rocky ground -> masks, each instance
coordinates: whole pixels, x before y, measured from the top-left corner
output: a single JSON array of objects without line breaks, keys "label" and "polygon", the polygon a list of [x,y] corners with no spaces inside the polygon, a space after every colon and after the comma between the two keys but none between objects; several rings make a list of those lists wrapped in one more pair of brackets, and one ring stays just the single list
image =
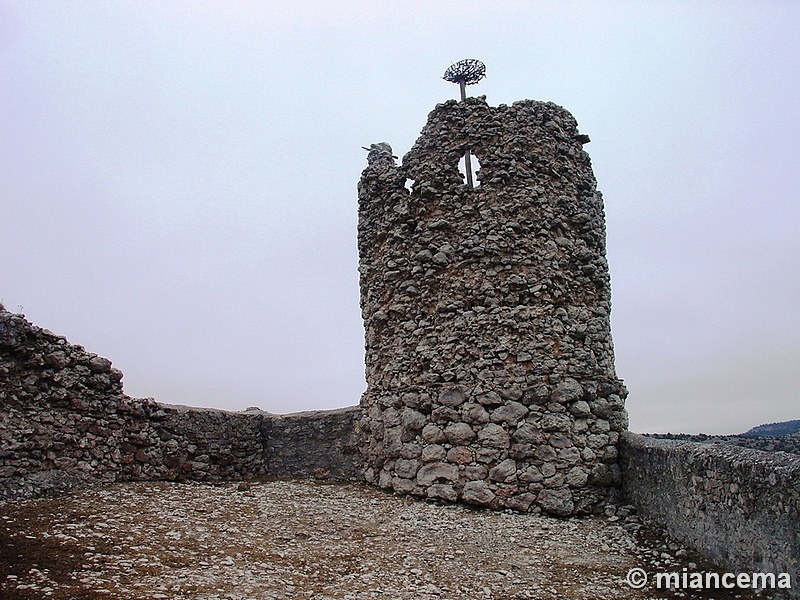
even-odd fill
[{"label": "rocky ground", "polygon": [[29,500],[0,504],[0,598],[10,600],[51,599],[188,599],[223,600],[308,598],[313,599],[544,599],[751,598],[756,596],[662,592],[654,589],[633,590],[624,582],[628,570],[637,566],[647,571],[713,570],[679,546],[640,526],[636,517],[623,508],[610,517],[563,520],[526,514],[477,510],[458,505],[435,504],[393,496],[362,485],[280,480],[248,484],[136,483],[80,491],[52,499]]}]

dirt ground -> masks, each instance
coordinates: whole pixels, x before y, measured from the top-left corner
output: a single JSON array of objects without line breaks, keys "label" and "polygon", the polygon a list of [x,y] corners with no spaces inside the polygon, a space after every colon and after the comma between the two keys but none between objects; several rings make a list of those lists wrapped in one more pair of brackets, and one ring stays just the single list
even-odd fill
[{"label": "dirt ground", "polygon": [[273,600],[294,598],[355,600],[362,599],[545,599],[752,598],[765,596],[657,590],[652,583],[636,591],[625,582],[628,571],[638,566],[648,573],[717,570],[653,531],[639,526],[636,517],[560,519],[507,512],[493,512],[393,496],[362,485],[280,480],[248,484],[134,483],[79,491],[56,498],[0,503],[0,598],[7,600],[76,599],[134,599]]}]

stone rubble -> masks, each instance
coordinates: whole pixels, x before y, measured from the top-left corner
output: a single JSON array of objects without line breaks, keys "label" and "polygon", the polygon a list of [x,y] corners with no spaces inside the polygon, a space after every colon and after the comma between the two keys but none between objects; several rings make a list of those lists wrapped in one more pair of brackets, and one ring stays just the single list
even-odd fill
[{"label": "stone rubble", "polygon": [[635,537],[636,519],[628,509],[606,511],[612,516],[565,520],[509,511],[478,510],[459,505],[437,505],[390,495],[359,484],[280,480],[251,482],[249,489],[239,489],[237,484],[179,483],[131,483],[78,491],[53,499],[26,500],[0,504],[0,597],[11,600],[24,598],[254,600],[308,598],[320,600],[385,598],[400,599],[542,599],[603,600],[682,596],[651,596],[631,589],[623,582],[628,569],[637,566],[653,571],[659,565],[678,571],[689,563],[686,550],[665,540],[651,545]]}]

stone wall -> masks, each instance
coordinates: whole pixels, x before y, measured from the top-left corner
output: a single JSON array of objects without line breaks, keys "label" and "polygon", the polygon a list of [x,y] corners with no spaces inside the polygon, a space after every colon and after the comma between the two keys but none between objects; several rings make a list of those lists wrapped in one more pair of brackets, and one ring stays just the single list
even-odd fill
[{"label": "stone wall", "polygon": [[359,472],[356,430],[358,408],[281,416],[258,411],[232,412],[157,404],[151,399],[133,399],[122,393],[122,373],[112,367],[111,362],[0,308],[0,498],[29,497],[89,485],[134,480],[236,480],[270,476],[311,476],[341,479],[357,478]]},{"label": "stone wall", "polygon": [[[359,184],[359,243],[362,313],[365,326],[367,390],[362,398],[366,480],[397,492],[493,507],[547,512],[563,515],[597,512],[620,481],[616,443],[627,426],[624,387],[615,374],[610,326],[610,285],[605,253],[604,207],[583,145],[589,138],[579,133],[573,115],[551,103],[524,101],[492,108],[481,97],[441,104],[432,111],[416,144],[397,166],[386,144],[374,144]],[[469,190],[457,166],[467,147],[479,158],[478,188]]]},{"label": "stone wall", "polygon": [[620,444],[624,491],[628,499],[644,517],[665,528],[670,534],[723,566],[738,572],[791,573],[795,599],[800,597],[800,457],[781,452],[771,453],[720,444],[705,444],[655,439],[625,432]]},{"label": "stone wall", "polygon": [[337,479],[342,480],[363,480],[359,453],[360,437],[358,425],[362,410],[357,406],[328,411],[313,411],[284,415],[269,415],[265,422],[267,429],[264,436],[266,443],[266,471],[273,476],[294,476]]}]

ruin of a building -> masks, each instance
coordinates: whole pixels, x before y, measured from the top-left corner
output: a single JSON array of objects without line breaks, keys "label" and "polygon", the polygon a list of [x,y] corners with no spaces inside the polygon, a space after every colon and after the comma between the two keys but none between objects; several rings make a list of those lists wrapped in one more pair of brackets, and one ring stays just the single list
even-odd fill
[{"label": "ruin of a building", "polygon": [[[359,241],[362,312],[365,326],[367,389],[361,401],[366,481],[401,493],[524,511],[532,507],[560,515],[596,512],[620,480],[617,443],[627,424],[624,387],[616,375],[610,327],[610,281],[605,255],[605,225],[603,204],[576,121],[569,112],[552,103],[525,101],[491,108],[482,97],[442,103],[431,112],[419,138],[398,167],[390,151],[374,145],[359,184]],[[471,190],[458,166],[467,149],[480,161],[479,186]]]},{"label": "ruin of a building", "polygon": [[[281,416],[254,410],[235,412],[172,406],[126,396],[112,363],[0,307],[0,503],[82,487],[135,480],[226,481],[281,476],[366,480],[392,492],[489,507],[567,515],[595,512],[618,495],[675,537],[724,566],[745,571],[788,572],[797,580],[800,551],[800,459],[786,454],[646,438],[626,431],[625,390],[615,373],[609,323],[610,297],[602,201],[583,144],[587,141],[568,112],[552,103],[527,101],[492,108],[481,97],[437,105],[417,142],[399,166],[386,146],[374,145],[359,185],[359,237],[362,309],[365,320],[367,388],[358,407]],[[468,148],[480,163],[477,188],[467,186],[457,164]]]}]

